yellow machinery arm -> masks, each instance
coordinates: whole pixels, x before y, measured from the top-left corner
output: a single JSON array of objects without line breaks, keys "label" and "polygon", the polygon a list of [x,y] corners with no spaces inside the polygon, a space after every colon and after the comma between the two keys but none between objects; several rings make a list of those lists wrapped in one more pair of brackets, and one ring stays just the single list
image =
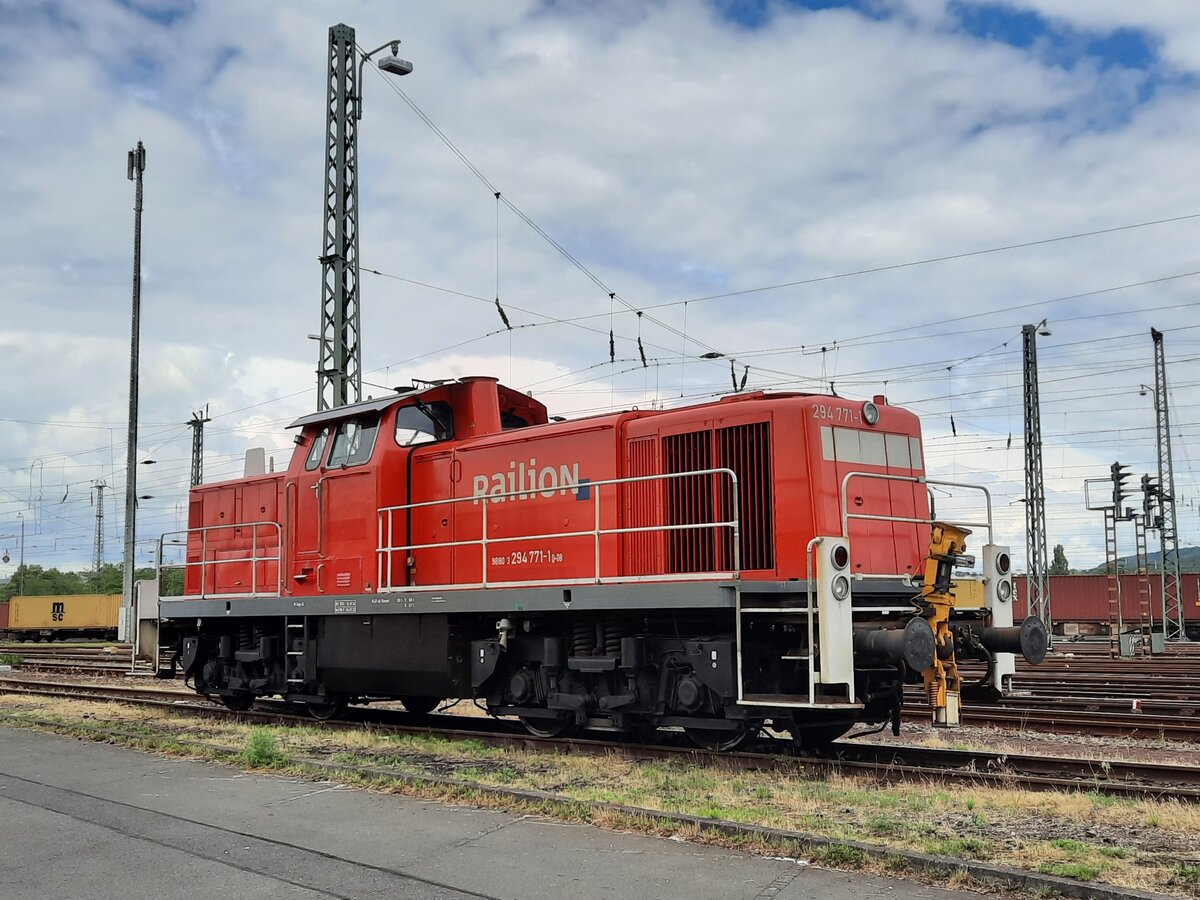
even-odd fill
[{"label": "yellow machinery arm", "polygon": [[961,716],[961,679],[956,662],[954,635],[950,628],[950,617],[955,607],[952,577],[953,567],[974,565],[974,558],[965,553],[968,530],[946,523],[935,522],[932,526],[928,559],[925,563],[923,586],[918,602],[934,633],[935,651],[932,666],[924,670],[923,676],[935,726],[952,727],[959,725]]}]

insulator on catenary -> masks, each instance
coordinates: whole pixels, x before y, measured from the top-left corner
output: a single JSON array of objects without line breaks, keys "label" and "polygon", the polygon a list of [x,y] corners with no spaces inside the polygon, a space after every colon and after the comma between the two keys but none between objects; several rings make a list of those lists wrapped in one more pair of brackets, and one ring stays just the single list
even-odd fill
[{"label": "insulator on catenary", "polygon": [[648,369],[648,364],[643,345],[641,333],[641,322],[644,311],[638,310],[636,314],[638,319],[638,327],[637,344],[643,367]]},{"label": "insulator on catenary", "polygon": [[495,301],[495,305],[502,321],[506,329],[513,330],[508,317],[500,302],[499,297],[496,297]]}]

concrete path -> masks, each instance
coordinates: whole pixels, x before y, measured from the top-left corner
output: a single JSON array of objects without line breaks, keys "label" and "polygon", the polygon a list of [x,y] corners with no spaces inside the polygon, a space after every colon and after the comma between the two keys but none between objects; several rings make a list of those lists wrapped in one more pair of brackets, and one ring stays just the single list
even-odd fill
[{"label": "concrete path", "polygon": [[749,900],[873,900],[948,900],[979,895],[931,889],[908,881],[845,874],[703,846],[382,794],[336,785],[247,773],[214,764],[167,759],[141,752],[0,725],[0,894],[7,900],[84,897],[111,900],[202,898],[491,898],[581,900],[588,898],[745,898]]}]

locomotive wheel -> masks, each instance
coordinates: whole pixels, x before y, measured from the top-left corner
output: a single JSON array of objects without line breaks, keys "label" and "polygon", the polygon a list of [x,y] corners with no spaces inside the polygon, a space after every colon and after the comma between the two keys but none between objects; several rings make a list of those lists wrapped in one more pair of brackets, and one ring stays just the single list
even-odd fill
[{"label": "locomotive wheel", "polygon": [[545,738],[557,738],[566,733],[574,723],[573,717],[568,715],[543,718],[521,717],[521,721],[527,732],[536,737]]},{"label": "locomotive wheel", "polygon": [[435,709],[443,702],[441,698],[421,696],[400,696],[400,700],[408,712],[417,715],[422,715],[430,713]]},{"label": "locomotive wheel", "polygon": [[310,715],[314,718],[320,721],[328,721],[340,715],[345,709],[346,704],[344,700],[339,698],[334,698],[321,702],[307,702],[305,705]]},{"label": "locomotive wheel", "polygon": [[684,732],[692,742],[702,749],[714,752],[723,752],[733,750],[740,746],[758,732],[758,727],[742,721],[734,730],[685,727]]},{"label": "locomotive wheel", "polygon": [[222,695],[218,698],[222,704],[232,711],[239,712],[248,710],[253,704],[255,699],[254,695],[247,693],[239,693],[232,695]]}]

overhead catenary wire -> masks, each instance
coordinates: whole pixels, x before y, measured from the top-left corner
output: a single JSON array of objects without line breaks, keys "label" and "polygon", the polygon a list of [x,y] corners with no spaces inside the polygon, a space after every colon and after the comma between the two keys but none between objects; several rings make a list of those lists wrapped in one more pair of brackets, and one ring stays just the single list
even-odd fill
[{"label": "overhead catenary wire", "polygon": [[[483,173],[440,127],[407,94],[393,79],[387,79],[372,62],[372,67],[388,86],[440,140],[496,198],[497,202],[502,203],[536,234],[602,292],[632,312],[638,312],[639,308],[621,295],[507,196]],[[653,316],[647,316],[647,320],[670,332],[678,334],[678,330],[669,324]],[[710,351],[717,352],[713,346],[696,341]]]},{"label": "overhead catenary wire", "polygon": [[[1071,240],[1096,235],[1112,233],[1112,232],[1163,224],[1171,222],[1175,222],[1193,218],[1200,214],[1195,214],[1145,222],[1112,228],[1103,229],[1041,240],[1008,245],[1001,247],[931,258],[902,264],[875,267],[871,269],[866,269],[825,277],[818,280],[828,280],[833,277],[849,277],[867,274],[871,272],[881,272],[899,268],[921,265],[979,255],[986,253],[997,252],[1059,241]],[[497,276],[496,295],[494,299],[495,304],[505,328],[501,330],[490,332],[482,337],[488,337],[501,333],[505,330],[512,331],[514,326],[509,320],[500,302],[499,265],[499,226],[497,226]],[[726,294],[711,295],[707,297],[691,298],[694,303],[710,299],[719,299],[726,296],[737,296],[743,293],[756,293],[760,291],[774,290],[779,288],[793,286],[798,282],[791,282],[786,284],[770,285],[748,291],[731,292]],[[638,353],[643,368],[647,366],[648,362],[642,339],[640,324],[645,313],[645,309],[651,309],[660,307],[646,307],[642,309],[630,309],[637,313],[639,325],[637,337]],[[610,342],[609,365],[614,365],[616,361],[615,342],[618,338],[615,328],[609,327]],[[245,407],[240,410],[231,410],[230,415],[270,403],[274,400],[268,400]],[[500,191],[496,191],[496,205],[497,219],[499,219]],[[744,386],[748,375],[749,367],[745,366],[742,376],[742,385]],[[847,376],[839,374],[838,383],[840,387],[850,382],[844,380]],[[661,365],[673,363],[656,360],[656,371]],[[441,133],[436,125],[430,121],[426,123],[437,132]],[[920,379],[920,373],[916,373],[910,376],[913,381]],[[1094,294],[1083,294],[1063,299],[1073,299]],[[416,358],[421,358],[436,354],[437,350]],[[986,315],[995,313],[982,313],[975,316],[968,316],[962,318],[975,318],[979,315]],[[684,395],[682,378],[681,377],[680,396]],[[1159,283],[1155,280],[1150,282],[1141,282],[1140,285]],[[469,160],[463,158],[463,162],[473,169]],[[296,396],[308,392],[306,390],[287,396]],[[730,372],[734,372],[733,362],[731,357]],[[674,301],[675,304],[682,303],[686,306],[687,301]],[[1184,277],[1188,274],[1197,274],[1195,273],[1187,273],[1183,275],[1170,277]],[[544,323],[530,323],[538,325],[554,323],[548,322]],[[761,376],[756,373],[756,384]],[[944,320],[943,323],[960,320]],[[470,341],[464,341],[459,345],[464,345]],[[444,290],[435,286],[435,290]],[[482,336],[472,340],[481,340]],[[922,326],[911,326],[915,329]],[[484,177],[484,182],[490,185]],[[686,350],[686,337],[684,345]],[[686,366],[686,353],[684,358]],[[931,338],[937,335],[930,335]],[[478,173],[482,178],[482,173]],[[610,307],[610,317],[612,312]],[[846,346],[844,341],[842,346]],[[610,301],[614,298],[610,297]],[[1119,315],[1123,313],[1115,313]]]}]

